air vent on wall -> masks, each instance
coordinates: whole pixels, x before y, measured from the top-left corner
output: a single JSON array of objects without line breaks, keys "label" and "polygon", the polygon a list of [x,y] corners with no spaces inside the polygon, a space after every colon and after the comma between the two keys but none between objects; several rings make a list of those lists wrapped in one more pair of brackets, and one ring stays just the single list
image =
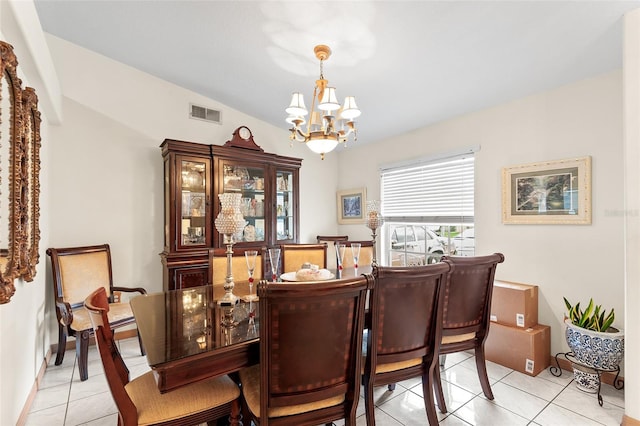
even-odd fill
[{"label": "air vent on wall", "polygon": [[214,123],[221,124],[221,111],[211,109],[193,104],[190,104],[190,118],[208,121]]}]

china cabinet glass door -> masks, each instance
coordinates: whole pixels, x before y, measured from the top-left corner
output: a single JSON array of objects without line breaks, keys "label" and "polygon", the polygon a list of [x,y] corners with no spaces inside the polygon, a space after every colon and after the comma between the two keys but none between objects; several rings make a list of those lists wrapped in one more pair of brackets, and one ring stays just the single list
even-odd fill
[{"label": "china cabinet glass door", "polygon": [[223,163],[223,192],[233,192],[242,194],[240,210],[246,222],[244,229],[238,232],[234,237],[234,242],[264,242],[266,233],[265,222],[265,210],[266,205],[265,194],[265,168],[248,166],[248,167],[227,163]]},{"label": "china cabinet glass door", "polygon": [[276,174],[276,240],[279,242],[287,240],[292,240],[296,237],[295,222],[295,213],[296,203],[294,197],[294,177],[293,172],[289,171],[278,170]]},{"label": "china cabinet glass door", "polygon": [[179,239],[178,243],[181,248],[207,246],[207,190],[208,184],[207,180],[209,175],[208,168],[208,162],[203,161],[193,158],[179,158],[179,184],[180,191],[178,200],[176,200],[179,205],[180,219],[177,224],[179,228]]}]

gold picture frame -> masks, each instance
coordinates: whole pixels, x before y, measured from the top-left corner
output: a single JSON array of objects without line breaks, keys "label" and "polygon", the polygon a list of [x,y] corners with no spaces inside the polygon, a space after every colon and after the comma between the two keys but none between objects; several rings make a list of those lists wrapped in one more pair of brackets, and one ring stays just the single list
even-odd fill
[{"label": "gold picture frame", "polygon": [[506,224],[569,224],[584,225],[591,224],[591,156],[577,158],[549,161],[506,167],[502,169],[502,222]]},{"label": "gold picture frame", "polygon": [[364,223],[365,219],[366,193],[366,188],[361,188],[337,191],[337,200],[338,222],[340,224],[353,224]]}]

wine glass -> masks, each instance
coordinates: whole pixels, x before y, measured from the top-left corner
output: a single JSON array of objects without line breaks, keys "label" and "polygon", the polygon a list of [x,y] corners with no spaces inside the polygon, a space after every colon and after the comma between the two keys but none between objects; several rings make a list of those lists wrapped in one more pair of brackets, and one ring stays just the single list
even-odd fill
[{"label": "wine glass", "polygon": [[245,250],[245,257],[248,271],[249,293],[245,298],[246,301],[250,301],[254,300],[258,297],[253,294],[253,289],[252,291],[254,280],[253,276],[255,268],[257,255],[257,250]]},{"label": "wine glass", "polygon": [[337,267],[338,275],[341,275],[341,273],[343,269],[343,259],[346,246],[337,242],[335,244]]},{"label": "wine glass", "polygon": [[276,281],[278,277],[277,275],[278,271],[279,262],[280,256],[280,248],[269,248],[268,253],[269,251],[269,257],[271,265],[272,275],[272,281]]},{"label": "wine glass", "polygon": [[354,264],[354,268],[358,268],[358,263],[361,246],[361,244],[359,243],[351,243],[351,248],[353,259]]}]

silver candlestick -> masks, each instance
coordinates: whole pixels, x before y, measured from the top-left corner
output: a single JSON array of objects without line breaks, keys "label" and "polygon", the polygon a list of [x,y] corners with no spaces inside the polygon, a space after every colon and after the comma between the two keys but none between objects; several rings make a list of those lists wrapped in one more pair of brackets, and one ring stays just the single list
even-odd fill
[{"label": "silver candlestick", "polygon": [[233,235],[243,229],[246,223],[240,209],[241,197],[241,193],[224,193],[219,195],[220,201],[222,206],[219,214],[215,220],[215,225],[217,230],[224,235],[224,243],[227,248],[226,252],[227,260],[227,273],[224,286],[225,293],[222,298],[218,300],[218,304],[226,304],[235,305],[238,301],[238,297],[233,294],[233,290],[235,285],[232,273],[232,264],[233,252],[232,247],[234,243],[233,239]]},{"label": "silver candlestick", "polygon": [[376,200],[367,201],[367,217],[366,226],[371,229],[372,233],[373,250],[372,255],[372,266],[377,266],[376,251],[376,243],[377,229],[382,226],[384,220],[380,213],[380,209],[381,205],[380,201]]}]

